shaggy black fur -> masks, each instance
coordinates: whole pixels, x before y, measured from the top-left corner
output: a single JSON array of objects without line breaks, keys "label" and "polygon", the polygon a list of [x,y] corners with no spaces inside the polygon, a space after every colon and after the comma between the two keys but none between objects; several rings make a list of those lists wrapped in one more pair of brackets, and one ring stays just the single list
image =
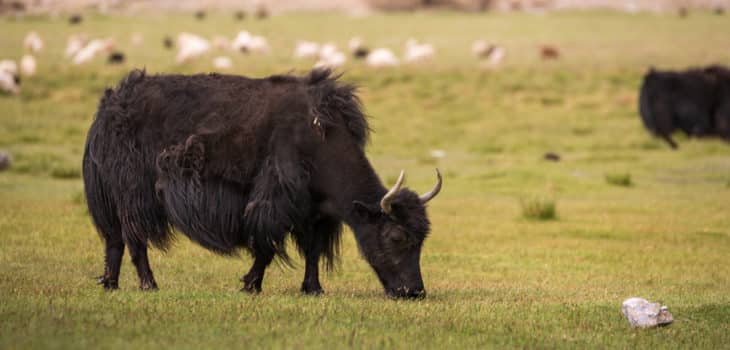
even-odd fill
[{"label": "shaggy black fur", "polygon": [[645,76],[642,84],[639,101],[639,109],[643,124],[651,132],[667,141],[672,148],[678,148],[677,144],[670,136],[677,128],[689,136],[697,137],[718,136],[730,141],[730,133],[728,109],[730,104],[730,69],[718,66],[711,66],[703,69],[691,69],[684,71],[659,71],[652,68]]},{"label": "shaggy black fur", "polygon": [[363,254],[375,270],[390,296],[420,296],[424,294],[419,264],[421,246],[430,228],[424,205],[415,193],[403,188],[394,198],[390,215],[383,213],[377,204],[387,191],[364,156],[369,130],[353,86],[341,83],[327,70],[316,70],[303,77],[283,75],[260,79],[223,75],[147,75],[144,71],[134,70],[114,88],[105,92],[88,135],[83,163],[83,171],[87,201],[94,223],[106,244],[106,269],[99,282],[108,288],[116,288],[123,249],[128,246],[143,288],[157,288],[146,255],[148,242],[161,249],[167,249],[172,239],[172,227],[204,247],[220,254],[235,255],[241,248],[255,256],[254,265],[244,278],[244,291],[259,292],[265,269],[276,254],[287,262],[284,244],[290,234],[306,262],[302,292],[321,293],[317,266],[321,256],[331,268],[336,258],[343,221],[352,227]]}]

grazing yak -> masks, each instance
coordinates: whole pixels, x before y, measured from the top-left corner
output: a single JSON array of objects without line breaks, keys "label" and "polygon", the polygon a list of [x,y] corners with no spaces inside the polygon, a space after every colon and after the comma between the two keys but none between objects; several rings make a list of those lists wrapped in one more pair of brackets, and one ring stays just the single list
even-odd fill
[{"label": "grazing yak", "polygon": [[671,137],[672,132],[678,129],[692,137],[718,136],[730,141],[730,69],[718,66],[710,66],[702,69],[691,69],[683,71],[660,71],[653,68],[645,75],[640,91],[639,106],[640,115],[644,125],[649,131],[662,138],[673,148],[678,148],[677,144]]},{"label": "grazing yak", "polygon": [[88,134],[83,160],[83,176],[89,211],[96,227],[105,244],[105,270],[98,282],[108,289],[117,289],[120,264],[125,246],[129,251],[143,290],[158,288],[148,262],[148,243],[163,250],[169,247],[173,228],[209,250],[224,255],[235,255],[239,250],[248,251],[255,258],[251,269],[243,278],[243,291],[260,292],[265,270],[275,256],[287,261],[284,243],[289,234],[305,259],[305,271],[301,291],[308,294],[322,293],[317,265],[322,257],[330,268],[336,256],[343,222],[351,227],[362,255],[371,266],[390,297],[423,297],[425,292],[420,269],[421,249],[430,227],[425,204],[437,195],[441,187],[441,177],[437,170],[437,183],[431,191],[420,196],[403,186],[403,171],[392,189],[384,187],[364,153],[369,130],[353,86],[341,82],[327,70],[315,70],[303,77],[281,75],[258,79],[227,75],[147,75],[144,71],[133,70],[114,88],[105,91]]}]

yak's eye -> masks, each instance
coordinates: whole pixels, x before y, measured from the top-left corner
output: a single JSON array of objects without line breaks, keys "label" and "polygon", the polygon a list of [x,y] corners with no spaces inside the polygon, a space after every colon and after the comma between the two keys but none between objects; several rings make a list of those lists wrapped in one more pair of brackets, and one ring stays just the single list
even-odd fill
[{"label": "yak's eye", "polygon": [[405,241],[406,240],[406,236],[404,232],[400,230],[393,230],[390,234],[389,236],[390,240],[396,243],[401,243]]}]

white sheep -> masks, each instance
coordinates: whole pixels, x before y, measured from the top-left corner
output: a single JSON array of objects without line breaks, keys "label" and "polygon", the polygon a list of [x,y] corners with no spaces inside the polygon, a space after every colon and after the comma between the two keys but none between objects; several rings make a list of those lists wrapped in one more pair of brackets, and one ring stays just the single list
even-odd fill
[{"label": "white sheep", "polygon": [[72,60],[72,64],[79,65],[84,64],[89,62],[102,52],[107,52],[111,51],[114,47],[114,43],[112,39],[109,38],[105,39],[96,39],[92,40],[85,46],[75,54]]},{"label": "white sheep", "polygon": [[500,65],[504,57],[506,52],[504,48],[498,45],[490,44],[483,40],[478,40],[473,43],[472,48],[472,52],[477,58],[486,59],[487,66],[494,68]]},{"label": "white sheep", "polygon": [[270,48],[267,41],[264,37],[260,36],[253,36],[251,39],[250,43],[249,48],[250,51],[256,53],[268,53],[270,52]]},{"label": "white sheep", "polygon": [[320,46],[317,42],[303,41],[297,41],[294,52],[294,57],[300,59],[305,58],[309,58],[318,57],[320,50]]},{"label": "white sheep", "polygon": [[38,33],[33,31],[28,33],[24,39],[24,48],[28,51],[32,53],[37,53],[41,51],[44,47],[44,43]]},{"label": "white sheep", "polygon": [[348,45],[351,54],[357,59],[361,59],[366,58],[369,53],[369,49],[363,44],[363,40],[359,37],[354,37],[349,40]]},{"label": "white sheep", "polygon": [[16,62],[11,60],[2,60],[0,63],[0,90],[6,93],[10,93],[16,95],[20,93],[19,79],[18,74],[18,68]]},{"label": "white sheep", "polygon": [[215,69],[222,70],[229,70],[233,68],[233,63],[231,59],[229,57],[225,56],[218,56],[220,57],[216,57],[213,61],[213,65]]},{"label": "white sheep", "polygon": [[21,73],[25,76],[35,76],[37,69],[37,64],[35,58],[31,55],[27,54],[22,57],[20,64],[20,69]]},{"label": "white sheep", "polygon": [[346,57],[344,53],[336,51],[324,56],[320,57],[320,59],[315,63],[314,68],[325,68],[334,69],[342,67],[346,61]]},{"label": "white sheep", "polygon": [[406,43],[404,58],[404,62],[415,62],[427,60],[432,58],[435,54],[435,50],[432,44],[425,43],[421,44],[414,39],[409,39]]},{"label": "white sheep", "polygon": [[270,48],[267,41],[264,37],[252,35],[246,31],[240,31],[231,44],[232,50],[245,53],[251,52],[252,53],[268,53],[270,50]]},{"label": "white sheep", "polygon": [[177,42],[179,49],[176,59],[176,63],[185,63],[196,59],[206,54],[210,49],[210,45],[207,40],[194,34],[183,32],[178,35]]},{"label": "white sheep", "polygon": [[70,36],[67,41],[65,52],[65,56],[70,59],[74,57],[87,43],[87,37],[83,34],[76,34]]},{"label": "white sheep", "polygon": [[393,67],[399,65],[399,61],[395,54],[390,50],[386,48],[377,48],[367,55],[366,61],[367,65],[373,67],[377,68],[386,67]]}]

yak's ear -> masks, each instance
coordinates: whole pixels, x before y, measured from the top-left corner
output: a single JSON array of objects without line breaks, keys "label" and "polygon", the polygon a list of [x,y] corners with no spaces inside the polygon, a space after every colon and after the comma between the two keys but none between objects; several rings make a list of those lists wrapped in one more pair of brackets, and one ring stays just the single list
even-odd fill
[{"label": "yak's ear", "polygon": [[380,208],[376,206],[370,205],[366,203],[357,200],[353,202],[353,208],[355,214],[362,219],[371,220],[378,217],[381,213]]}]

